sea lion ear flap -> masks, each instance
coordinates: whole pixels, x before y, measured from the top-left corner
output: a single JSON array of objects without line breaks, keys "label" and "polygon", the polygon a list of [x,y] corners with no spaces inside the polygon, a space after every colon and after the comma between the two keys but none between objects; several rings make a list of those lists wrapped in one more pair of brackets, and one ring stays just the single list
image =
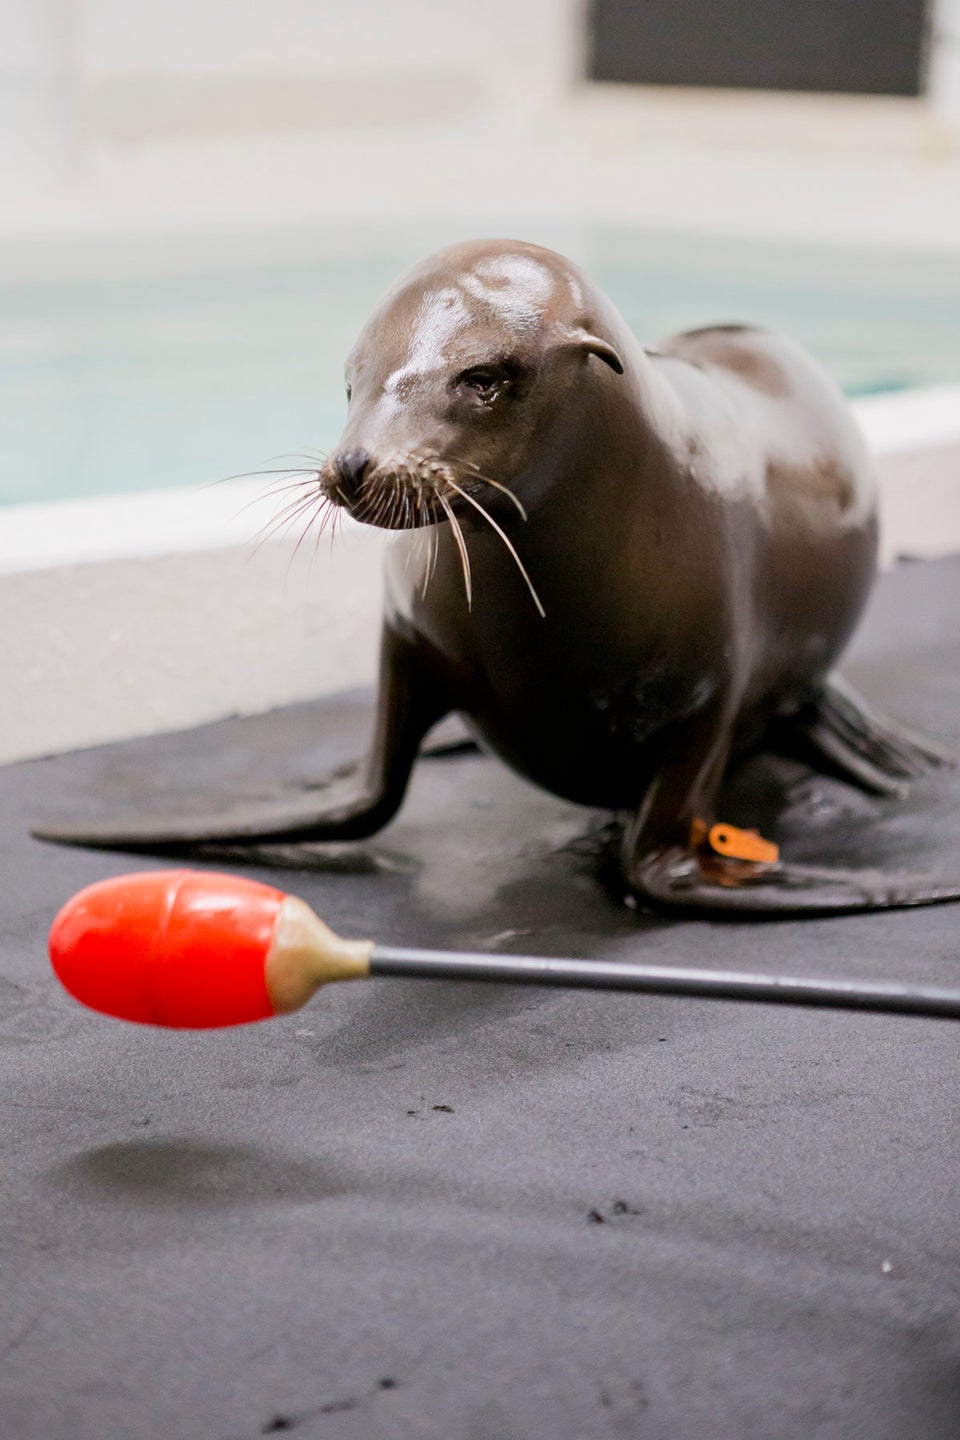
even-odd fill
[{"label": "sea lion ear flap", "polygon": [[582,327],[568,329],[564,334],[564,344],[597,356],[617,374],[624,374],[624,365],[616,349],[608,342]]}]

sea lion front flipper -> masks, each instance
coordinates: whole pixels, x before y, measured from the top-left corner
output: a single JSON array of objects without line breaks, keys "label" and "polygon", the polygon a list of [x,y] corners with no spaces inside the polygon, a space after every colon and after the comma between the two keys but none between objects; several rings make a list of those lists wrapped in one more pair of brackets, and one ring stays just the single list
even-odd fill
[{"label": "sea lion front flipper", "polygon": [[699,726],[688,727],[683,737],[687,747],[667,756],[637,812],[625,828],[621,852],[623,875],[637,898],[671,910],[762,916],[843,913],[938,903],[960,898],[960,881],[929,874],[793,864],[779,854],[778,847],[752,831],[742,831],[703,818],[714,816],[728,750],[725,727],[703,717]]},{"label": "sea lion front flipper", "polygon": [[719,857],[706,859],[697,849],[675,845],[633,860],[628,875],[634,894],[656,906],[682,911],[763,916],[822,915],[934,904],[960,899],[960,883],[929,875],[793,865],[780,861],[767,864],[756,864]]},{"label": "sea lion front flipper", "polygon": [[31,831],[39,839],[94,848],[178,853],[209,843],[249,844],[280,841],[345,841],[366,838],[386,825],[400,807],[423,736],[450,710],[445,691],[432,673],[427,675],[414,647],[385,625],[382,636],[378,701],[373,741],[367,759],[307,788],[241,800],[209,814],[193,807],[181,813],[154,813],[113,817],[89,822],[43,823]]},{"label": "sea lion front flipper", "polygon": [[832,675],[815,701],[811,701],[791,717],[775,722],[775,733],[788,742],[785,748],[813,751],[819,760],[858,786],[873,793],[903,795],[910,782],[936,769],[955,767],[957,758],[933,741],[908,729],[876,711],[840,675]]}]

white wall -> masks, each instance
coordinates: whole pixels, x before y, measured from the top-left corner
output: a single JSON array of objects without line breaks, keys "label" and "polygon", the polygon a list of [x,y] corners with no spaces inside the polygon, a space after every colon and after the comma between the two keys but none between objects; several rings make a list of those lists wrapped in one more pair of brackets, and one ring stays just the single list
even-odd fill
[{"label": "white wall", "polygon": [[[505,135],[560,102],[583,72],[585,0],[489,0],[474,6],[435,0],[211,0],[0,0],[0,177],[5,194],[47,194],[84,181],[100,148],[165,137],[248,136],[379,127],[391,130],[428,121],[439,134],[449,122],[471,117]],[[960,0],[933,0],[929,107],[960,135]]]},{"label": "white wall", "polygon": [[78,65],[85,83],[111,76],[140,73],[200,75],[302,74],[353,84],[400,69],[415,73],[436,70],[473,77],[483,90],[518,101],[521,77],[537,99],[554,90],[566,64],[567,34],[576,5],[566,0],[485,0],[481,6],[464,6],[441,0],[390,3],[380,0],[269,0],[164,0],[163,4],[133,3],[129,0],[73,0],[78,14]]},{"label": "white wall", "polygon": [[161,135],[209,136],[381,125],[393,128],[418,120],[472,111],[509,122],[556,100],[581,70],[582,0],[488,0],[473,9],[442,0],[269,0],[19,0],[0,0],[0,176],[25,194],[57,187],[71,173],[76,181],[101,141],[124,143]]},{"label": "white wall", "polygon": [[960,0],[934,0],[931,25],[928,77],[928,92],[931,105],[955,130],[960,130]]},{"label": "white wall", "polygon": [[66,182],[73,159],[74,132],[73,109],[76,63],[72,29],[75,0],[0,0],[0,183],[9,192],[30,194],[34,189],[56,187]]}]

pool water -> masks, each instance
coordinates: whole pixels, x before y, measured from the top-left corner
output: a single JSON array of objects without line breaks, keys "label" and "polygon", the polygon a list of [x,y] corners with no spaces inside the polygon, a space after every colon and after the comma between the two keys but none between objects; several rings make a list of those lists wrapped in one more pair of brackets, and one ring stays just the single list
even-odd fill
[{"label": "pool water", "polygon": [[[342,375],[344,357],[382,291],[406,266],[450,235],[417,237],[392,230],[384,238],[328,235],[244,254],[229,244],[138,255],[91,250],[60,267],[53,255],[18,273],[13,265],[0,270],[0,504],[208,484],[231,473],[264,467],[279,453],[326,451],[338,440],[345,409]],[[851,395],[960,379],[960,269],[949,258],[861,255],[739,242],[597,230],[578,233],[566,247],[617,304],[645,344],[673,330],[722,321],[750,321],[784,329],[807,345]],[[528,232],[531,238],[557,244],[555,236]]]}]

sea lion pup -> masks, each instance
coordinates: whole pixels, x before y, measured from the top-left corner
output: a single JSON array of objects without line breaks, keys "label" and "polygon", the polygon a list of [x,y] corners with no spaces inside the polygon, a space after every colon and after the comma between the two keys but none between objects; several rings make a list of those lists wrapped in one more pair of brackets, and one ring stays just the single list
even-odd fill
[{"label": "sea lion pup", "polygon": [[400,531],[388,558],[377,717],[372,751],[356,774],[289,800],[239,806],[229,814],[41,830],[44,837],[100,846],[157,849],[207,841],[343,841],[371,835],[395,816],[424,736],[442,716],[458,711],[484,743],[527,779],[571,801],[628,813],[621,855],[626,884],[642,898],[684,908],[749,912],[841,911],[926,902],[960,896],[960,886],[921,877],[813,869],[788,864],[761,837],[719,823],[716,801],[730,757],[761,740],[769,725],[793,726],[832,766],[863,787],[888,793],[947,757],[876,715],[830,673],[863,610],[877,567],[877,502],[870,462],[840,391],[798,346],[777,334],[742,326],[718,326],[679,335],[642,350],[610,302],[567,259],[532,244],[488,239],[448,248],[417,266],[391,290],[366,326],[346,363],[348,416],[342,440],[314,481],[329,501],[362,521]]}]

